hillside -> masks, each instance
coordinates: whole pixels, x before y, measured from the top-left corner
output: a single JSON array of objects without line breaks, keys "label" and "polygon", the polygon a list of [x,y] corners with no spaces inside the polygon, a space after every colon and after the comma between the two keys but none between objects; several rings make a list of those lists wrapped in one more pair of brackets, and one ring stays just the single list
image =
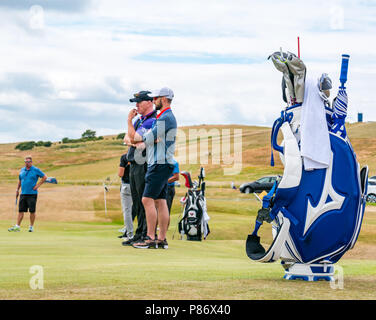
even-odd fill
[{"label": "hillside", "polygon": [[[176,157],[180,164],[181,170],[191,171],[194,177],[200,168],[199,162],[205,167],[208,181],[216,185],[227,184],[232,181],[239,185],[240,183],[257,178],[265,174],[281,173],[283,169],[275,151],[274,155],[276,166],[270,168],[270,128],[266,127],[230,125],[201,125],[180,128],[178,139]],[[108,177],[112,180],[118,180],[116,174],[120,155],[128,149],[122,144],[122,140],[117,140],[115,136],[106,136],[103,140],[81,143],[71,143],[63,144],[55,141],[50,148],[37,147],[29,151],[23,151],[15,150],[15,143],[7,144],[0,144],[0,183],[16,182],[19,170],[23,165],[23,159],[25,155],[31,154],[34,160],[34,164],[46,172],[48,176],[53,176],[57,178],[60,184],[100,184]],[[349,136],[361,166],[365,164],[369,166],[371,175],[376,172],[376,123],[372,122],[348,124],[347,128]],[[235,141],[239,141],[241,135],[241,159],[239,152],[235,153],[241,166],[234,174],[225,174],[223,169],[234,167],[234,137],[235,130],[241,130],[241,134],[237,136]],[[230,158],[223,157],[221,140],[230,142],[231,148]],[[207,142],[208,149],[204,150]],[[219,153],[219,159],[215,156]]]}]

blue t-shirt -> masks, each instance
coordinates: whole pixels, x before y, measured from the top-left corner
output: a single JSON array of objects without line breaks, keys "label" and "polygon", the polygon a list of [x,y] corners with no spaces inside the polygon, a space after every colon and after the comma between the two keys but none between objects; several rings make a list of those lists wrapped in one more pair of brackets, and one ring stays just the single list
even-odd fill
[{"label": "blue t-shirt", "polygon": [[143,135],[143,141],[145,142],[147,153],[147,161],[149,167],[155,164],[173,164],[174,159],[175,147],[177,128],[177,123],[174,115],[170,108],[167,108],[157,116],[157,118],[153,125],[152,129],[147,132]]},{"label": "blue t-shirt", "polygon": [[[180,172],[179,167],[179,165],[177,161],[176,160],[172,160],[174,161],[174,166],[173,171],[170,177],[170,178],[175,174]],[[175,186],[175,181],[167,184],[170,186]]]},{"label": "blue t-shirt", "polygon": [[21,194],[30,195],[38,194],[38,190],[33,190],[33,188],[37,183],[38,179],[43,177],[46,175],[38,168],[33,166],[32,165],[28,171],[25,166],[20,170],[19,179],[21,182]]}]

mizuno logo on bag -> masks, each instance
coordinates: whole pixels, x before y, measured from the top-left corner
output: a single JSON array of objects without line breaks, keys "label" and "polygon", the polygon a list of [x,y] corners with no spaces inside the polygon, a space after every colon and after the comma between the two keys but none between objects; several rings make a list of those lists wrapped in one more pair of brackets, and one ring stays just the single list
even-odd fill
[{"label": "mizuno logo on bag", "polygon": [[319,202],[316,207],[313,207],[310,200],[308,199],[307,211],[305,225],[303,235],[304,236],[307,232],[311,226],[319,217],[328,212],[334,210],[340,210],[345,199],[345,198],[337,193],[334,189],[332,183],[333,152],[331,154],[331,158],[329,167],[326,171],[325,179],[324,184]]}]

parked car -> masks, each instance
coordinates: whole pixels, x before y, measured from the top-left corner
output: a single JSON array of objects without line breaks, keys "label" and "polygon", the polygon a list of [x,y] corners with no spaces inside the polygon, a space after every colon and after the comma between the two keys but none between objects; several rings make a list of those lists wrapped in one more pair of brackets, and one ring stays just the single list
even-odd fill
[{"label": "parked car", "polygon": [[368,183],[367,195],[366,200],[367,202],[376,203],[376,180],[369,180]]},{"label": "parked car", "polygon": [[241,193],[245,193],[247,194],[255,192],[256,193],[260,193],[263,191],[270,191],[276,181],[281,179],[281,176],[265,176],[255,181],[242,184],[239,188],[239,189]]},{"label": "parked car", "polygon": [[373,177],[369,177],[368,180],[371,181],[369,180],[373,181],[376,181],[376,176],[371,176]]}]

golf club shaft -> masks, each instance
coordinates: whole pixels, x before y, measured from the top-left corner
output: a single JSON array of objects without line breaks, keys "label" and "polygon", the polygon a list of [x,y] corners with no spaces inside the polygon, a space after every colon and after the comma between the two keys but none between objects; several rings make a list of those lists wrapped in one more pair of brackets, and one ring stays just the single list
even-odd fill
[{"label": "golf club shaft", "polygon": [[105,215],[107,218],[107,212],[106,197],[106,189],[104,184],[104,197],[105,211]]},{"label": "golf club shaft", "polygon": [[14,209],[14,213],[17,220],[17,210],[18,196],[16,196],[15,205]]},{"label": "golf club shaft", "polygon": [[254,195],[258,201],[262,204],[262,201],[258,195],[254,192],[253,193]]}]

